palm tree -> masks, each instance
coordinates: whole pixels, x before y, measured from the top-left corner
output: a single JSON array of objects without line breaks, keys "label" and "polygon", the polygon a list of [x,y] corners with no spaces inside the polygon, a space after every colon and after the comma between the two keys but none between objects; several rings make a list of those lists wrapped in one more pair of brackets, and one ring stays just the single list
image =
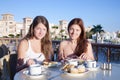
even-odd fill
[{"label": "palm tree", "polygon": [[91,32],[94,34],[96,34],[96,37],[95,42],[97,43],[98,32],[99,33],[104,32],[104,30],[103,30],[101,25],[93,25],[94,29],[93,27],[90,31]]},{"label": "palm tree", "polygon": [[62,41],[64,36],[63,33],[63,32],[66,30],[62,29],[60,31]]},{"label": "palm tree", "polygon": [[58,26],[52,26],[53,29],[58,29]]},{"label": "palm tree", "polygon": [[53,38],[54,40],[56,36],[56,32],[58,28],[58,26],[52,26],[52,29],[55,31],[51,32],[51,36],[52,34],[54,38]]},{"label": "palm tree", "polygon": [[93,33],[89,31],[90,32],[86,32],[86,37],[87,39],[91,39],[92,37],[92,35]]},{"label": "palm tree", "polygon": [[117,37],[120,38],[120,33],[118,33]]}]

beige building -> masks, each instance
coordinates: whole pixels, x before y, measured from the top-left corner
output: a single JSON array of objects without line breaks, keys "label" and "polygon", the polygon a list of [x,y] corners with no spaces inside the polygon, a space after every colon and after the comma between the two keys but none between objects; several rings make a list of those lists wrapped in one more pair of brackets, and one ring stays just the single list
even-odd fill
[{"label": "beige building", "polygon": [[7,36],[10,34],[14,34],[15,36],[16,32],[16,22],[14,20],[14,16],[11,14],[2,14],[2,19],[0,21],[0,35]]},{"label": "beige building", "polygon": [[64,20],[61,20],[59,21],[60,27],[62,30],[66,30],[68,25],[68,21]]},{"label": "beige building", "polygon": [[25,17],[27,18],[23,18],[23,29],[21,30],[22,32],[21,31],[22,35],[23,36],[27,34],[31,23],[32,23],[33,19],[29,17]]},{"label": "beige building", "polygon": [[30,23],[31,25],[32,20],[33,19],[28,17],[24,18],[23,19],[23,23],[17,22],[14,20],[14,15],[10,14],[2,14],[2,19],[0,19],[0,37],[5,36],[9,36],[9,34],[13,34],[15,37],[17,34],[21,34],[21,32],[23,36],[27,33]]},{"label": "beige building", "polygon": [[[26,35],[28,31],[29,27],[33,20],[32,18],[28,17],[23,18],[23,22],[16,22],[14,19],[14,15],[10,14],[2,14],[2,19],[0,19],[0,37],[7,36],[9,36],[9,34],[13,34],[15,36],[18,34],[20,34],[22,37]],[[67,25],[68,27],[68,21],[64,20],[60,20],[58,25],[53,24],[49,24],[50,27],[50,31],[52,36],[52,38],[58,37],[56,38],[64,38],[64,37],[68,38]],[[59,27],[57,28],[53,27],[55,26]],[[88,26],[88,30],[85,31],[89,31],[89,28]]]}]

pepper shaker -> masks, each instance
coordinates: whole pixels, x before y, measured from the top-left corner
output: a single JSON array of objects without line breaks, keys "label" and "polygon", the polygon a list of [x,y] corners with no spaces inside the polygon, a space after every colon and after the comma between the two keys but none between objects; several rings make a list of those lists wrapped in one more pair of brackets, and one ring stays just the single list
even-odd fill
[{"label": "pepper shaker", "polygon": [[103,63],[102,69],[105,70],[106,68],[106,63]]},{"label": "pepper shaker", "polygon": [[106,69],[109,70],[109,63],[106,63]]},{"label": "pepper shaker", "polygon": [[112,66],[110,62],[108,65],[108,69],[111,70],[112,68]]}]

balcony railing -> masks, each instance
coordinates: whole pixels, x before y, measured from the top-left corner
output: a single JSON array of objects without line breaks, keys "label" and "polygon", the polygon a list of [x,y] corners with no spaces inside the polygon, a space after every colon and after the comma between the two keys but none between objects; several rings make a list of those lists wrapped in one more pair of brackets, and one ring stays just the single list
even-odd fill
[{"label": "balcony railing", "polygon": [[[101,52],[102,51],[105,55],[107,63],[108,62],[110,62],[112,58],[118,57],[119,60],[120,56],[120,45],[114,44],[110,44],[96,43],[92,43],[93,51],[95,55],[95,59],[98,60],[99,56],[99,55]],[[17,60],[17,55],[15,54],[9,54],[11,55],[7,54],[9,55],[3,55],[3,58],[2,55],[0,58],[0,76],[3,75],[4,75],[2,78],[0,78],[1,79],[3,79],[4,76],[5,79],[7,74],[8,75],[7,73],[10,73],[10,76],[12,79],[15,73],[15,69],[16,63],[15,61],[17,61],[16,58]],[[0,56],[1,54],[1,47],[4,43],[6,45],[12,42],[16,43],[15,44],[14,47],[17,47],[20,40],[20,38],[0,38]],[[58,56],[58,52],[60,41],[52,41],[53,45],[54,52],[55,56],[54,54],[54,60],[55,60],[59,59],[57,58]],[[3,61],[3,59],[4,57],[5,59],[5,61]],[[104,56],[103,54],[102,56]]]},{"label": "balcony railing", "polygon": [[[118,53],[115,55],[119,55],[116,57],[120,58],[120,43],[119,45],[117,44],[112,44],[98,43],[92,43],[93,51],[95,54],[95,59],[98,60],[98,54],[101,52],[98,52],[102,50],[103,52],[106,56],[106,61],[109,62],[110,62],[112,58],[115,58],[112,56],[115,56],[114,53]],[[19,42],[21,38],[0,38],[0,44],[7,44],[11,42],[12,41],[13,43],[14,41],[17,48]],[[53,42],[53,47],[55,55],[56,58],[58,54],[59,45],[60,41],[54,41],[53,39],[52,44]]]}]

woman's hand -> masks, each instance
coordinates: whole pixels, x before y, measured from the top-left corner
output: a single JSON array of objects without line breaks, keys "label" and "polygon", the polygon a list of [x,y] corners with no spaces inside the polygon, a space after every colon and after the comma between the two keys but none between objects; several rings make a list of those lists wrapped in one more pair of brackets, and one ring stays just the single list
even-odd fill
[{"label": "woman's hand", "polygon": [[91,59],[88,54],[84,53],[82,53],[79,58],[85,60],[90,60]]},{"label": "woman's hand", "polygon": [[77,59],[79,57],[77,55],[71,54],[73,55],[69,55],[66,59]]},{"label": "woman's hand", "polygon": [[35,60],[33,59],[28,59],[26,63],[28,66],[33,65],[31,64],[35,64]]}]

